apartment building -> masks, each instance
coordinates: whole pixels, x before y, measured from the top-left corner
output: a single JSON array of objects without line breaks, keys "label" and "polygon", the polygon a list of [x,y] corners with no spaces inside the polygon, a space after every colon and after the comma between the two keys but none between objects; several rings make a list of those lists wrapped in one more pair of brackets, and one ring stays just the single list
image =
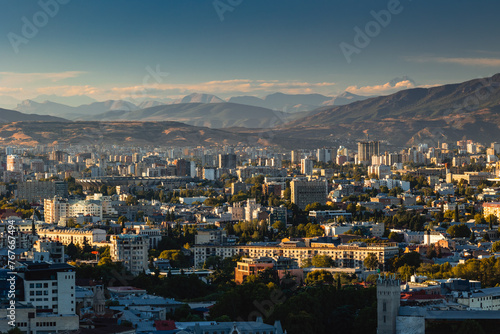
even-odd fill
[{"label": "apartment building", "polygon": [[70,218],[74,218],[78,216],[92,216],[102,220],[103,212],[103,207],[101,201],[97,200],[89,200],[71,201],[58,197],[54,197],[51,199],[44,199],[44,214],[45,222],[49,224],[60,224],[65,225]]},{"label": "apartment building", "polygon": [[111,245],[110,249],[111,259],[114,261],[121,261],[127,270],[136,275],[140,273],[144,270],[148,269],[148,259],[149,237],[146,235],[138,234],[122,234],[120,235],[113,235],[111,238]]},{"label": "apartment building", "polygon": [[[69,264],[63,263],[52,264],[44,262],[40,263],[36,262],[21,261],[16,269],[18,276],[24,281],[24,298],[26,302],[30,302],[37,310],[44,310],[44,312],[60,315],[76,315],[75,292],[75,268]],[[78,327],[78,319],[76,322],[76,330]]]},{"label": "apartment building", "polygon": [[38,229],[38,235],[42,238],[47,238],[53,240],[58,241],[65,245],[72,243],[76,245],[77,244],[83,245],[85,240],[90,245],[98,244],[106,241],[106,231],[101,229],[83,229],[65,228],[63,229],[59,228],[57,229]]},{"label": "apartment building", "polygon": [[300,265],[304,259],[311,258],[315,255],[326,255],[331,257],[335,262],[336,266],[349,268],[362,267],[364,260],[369,253],[374,253],[377,257],[380,264],[385,265],[390,259],[399,254],[399,248],[394,244],[361,246],[355,245],[345,245],[321,247],[301,247],[299,244],[285,246],[279,245],[194,245],[192,249],[194,253],[194,263],[195,267],[202,267],[208,257],[213,256],[218,256],[224,259],[232,256],[239,255],[252,258],[267,257],[285,257],[295,259]]},{"label": "apartment building", "polygon": [[291,197],[292,203],[296,204],[300,209],[304,210],[307,205],[311,203],[318,202],[324,205],[326,204],[327,192],[327,181],[323,180],[311,181],[294,180],[290,183],[291,189]]},{"label": "apartment building", "polygon": [[43,200],[53,198],[54,196],[63,197],[67,196],[67,183],[63,181],[52,181],[54,182],[46,181],[43,182],[39,181],[28,181],[22,182],[17,184],[17,199],[24,199],[31,203],[34,202],[43,202]]}]

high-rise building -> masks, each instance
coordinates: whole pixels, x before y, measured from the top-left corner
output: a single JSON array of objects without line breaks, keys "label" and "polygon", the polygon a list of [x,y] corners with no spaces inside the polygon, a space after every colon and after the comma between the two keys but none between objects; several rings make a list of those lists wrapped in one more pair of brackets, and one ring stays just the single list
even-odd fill
[{"label": "high-rise building", "polygon": [[179,176],[189,176],[191,172],[190,167],[190,162],[184,159],[176,159],[174,162],[175,167],[176,165],[176,175]]},{"label": "high-rise building", "polygon": [[371,156],[374,155],[379,155],[380,153],[380,142],[378,141],[372,141],[368,142],[364,141],[362,142],[358,142],[358,161],[359,163],[363,163],[370,162],[371,160]]},{"label": "high-rise building", "polygon": [[321,149],[317,149],[317,161],[320,162],[327,163],[331,161],[332,160],[331,155],[332,155],[332,151],[331,149],[319,148]]},{"label": "high-rise building", "polygon": [[314,161],[308,158],[305,158],[301,160],[301,173],[305,175],[312,175],[313,173]]},{"label": "high-rise building", "polygon": [[236,167],[236,154],[219,154],[219,168],[228,169],[235,169]]},{"label": "high-rise building", "polygon": [[22,159],[20,156],[16,155],[8,155],[7,158],[7,171],[16,172],[22,172],[23,168]]},{"label": "high-rise building", "polygon": [[22,182],[17,184],[17,199],[25,199],[29,202],[41,202],[45,199],[49,199],[55,196],[62,197],[67,197],[67,183],[63,181],[47,181],[43,182],[35,181],[28,181],[26,182]]},{"label": "high-rise building", "polygon": [[43,160],[39,159],[35,159],[31,161],[30,167],[32,171],[36,173],[40,173],[44,172],[44,164]]},{"label": "high-rise building", "polygon": [[294,164],[299,162],[300,157],[300,153],[298,151],[292,150],[291,153],[291,163]]},{"label": "high-rise building", "polygon": [[292,203],[296,204],[300,209],[304,210],[307,205],[311,203],[318,202],[324,205],[326,204],[327,192],[327,180],[306,181],[294,180],[290,183],[291,189],[291,197]]},{"label": "high-rise building", "polygon": [[148,268],[148,254],[149,240],[147,235],[137,234],[122,234],[120,235],[115,235],[111,236],[111,242],[110,253],[112,261],[121,261],[126,269],[135,275],[139,274]]}]

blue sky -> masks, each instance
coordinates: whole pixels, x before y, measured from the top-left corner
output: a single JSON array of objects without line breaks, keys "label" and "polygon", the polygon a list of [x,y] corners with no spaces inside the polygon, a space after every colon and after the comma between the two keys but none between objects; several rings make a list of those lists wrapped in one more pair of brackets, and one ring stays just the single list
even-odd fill
[{"label": "blue sky", "polygon": [[[304,1],[286,0],[197,0],[102,1],[92,0],[3,0],[0,15],[0,103],[11,97],[20,100],[43,94],[54,94],[62,96],[86,95],[98,100],[126,98],[132,94],[135,98],[174,99],[194,92],[215,94],[223,98],[238,95],[263,96],[272,92],[337,94],[345,90],[362,95],[388,94],[400,89],[463,81],[500,72],[500,46],[498,42],[500,27],[496,16],[500,9],[499,1],[444,0],[440,1],[408,0],[395,1],[313,0]],[[340,47],[341,43],[355,47],[355,26],[366,34],[366,25],[375,22],[372,12],[387,11],[392,5],[395,9],[388,23],[371,32],[369,44],[357,48],[357,53],[352,53],[348,62]],[[414,80],[391,85],[388,81],[405,75]],[[37,33],[22,31],[27,21],[35,26]],[[44,12],[43,3],[49,4],[49,15]]]}]

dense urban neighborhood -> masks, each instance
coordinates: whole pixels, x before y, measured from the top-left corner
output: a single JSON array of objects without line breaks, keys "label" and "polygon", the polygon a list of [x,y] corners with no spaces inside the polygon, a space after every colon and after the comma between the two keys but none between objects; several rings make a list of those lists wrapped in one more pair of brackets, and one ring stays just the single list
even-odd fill
[{"label": "dense urban neighborhood", "polygon": [[35,333],[63,332],[80,333],[329,333],[332,325],[345,333],[401,333],[408,329],[415,333],[441,333],[443,328],[486,330],[496,327],[500,316],[500,248],[499,229],[500,207],[500,143],[481,144],[466,139],[451,143],[424,144],[392,152],[384,151],[385,142],[365,141],[346,147],[288,151],[274,147],[223,146],[158,148],[58,145],[30,147],[6,146],[2,157],[0,265],[1,297],[5,307],[0,310],[0,331]]}]

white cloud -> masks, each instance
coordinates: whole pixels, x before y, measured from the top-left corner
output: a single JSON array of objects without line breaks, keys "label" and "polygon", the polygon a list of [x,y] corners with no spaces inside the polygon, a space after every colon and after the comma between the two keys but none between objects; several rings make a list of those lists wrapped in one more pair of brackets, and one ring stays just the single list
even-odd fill
[{"label": "white cloud", "polygon": [[92,95],[99,94],[99,89],[95,87],[87,85],[80,86],[62,85],[64,86],[59,86],[43,87],[36,89],[37,93],[50,95],[53,94],[61,96],[65,96],[88,95]]},{"label": "white cloud", "polygon": [[65,79],[78,77],[86,72],[76,71],[66,71],[64,72],[50,72],[42,73],[38,72],[30,73],[8,72],[0,72],[0,84],[8,86],[17,86],[21,84],[26,84],[38,82],[42,81],[57,82]]},{"label": "white cloud", "polygon": [[400,90],[413,88],[417,87],[409,80],[405,80],[395,83],[397,84],[392,84],[389,82],[383,84],[371,86],[367,86],[359,87],[355,85],[347,87],[346,90],[351,93],[359,95],[381,95],[390,94]]},{"label": "white cloud", "polygon": [[22,93],[23,92],[23,88],[13,87],[0,87],[0,93],[1,95],[10,94]]},{"label": "white cloud", "polygon": [[194,92],[215,94],[222,93],[253,93],[266,92],[271,90],[292,91],[295,93],[311,93],[316,89],[327,88],[335,85],[335,83],[327,82],[314,83],[295,81],[280,82],[276,80],[258,80],[237,79],[233,80],[212,81],[192,84],[157,84],[112,88],[111,92],[122,94],[136,94],[140,93],[149,94],[156,94],[161,93],[173,95],[184,94],[189,94]]},{"label": "white cloud", "polygon": [[417,62],[433,62],[442,63],[457,64],[465,66],[474,66],[495,67],[500,67],[500,58],[463,58],[441,57],[410,57],[406,60]]}]

